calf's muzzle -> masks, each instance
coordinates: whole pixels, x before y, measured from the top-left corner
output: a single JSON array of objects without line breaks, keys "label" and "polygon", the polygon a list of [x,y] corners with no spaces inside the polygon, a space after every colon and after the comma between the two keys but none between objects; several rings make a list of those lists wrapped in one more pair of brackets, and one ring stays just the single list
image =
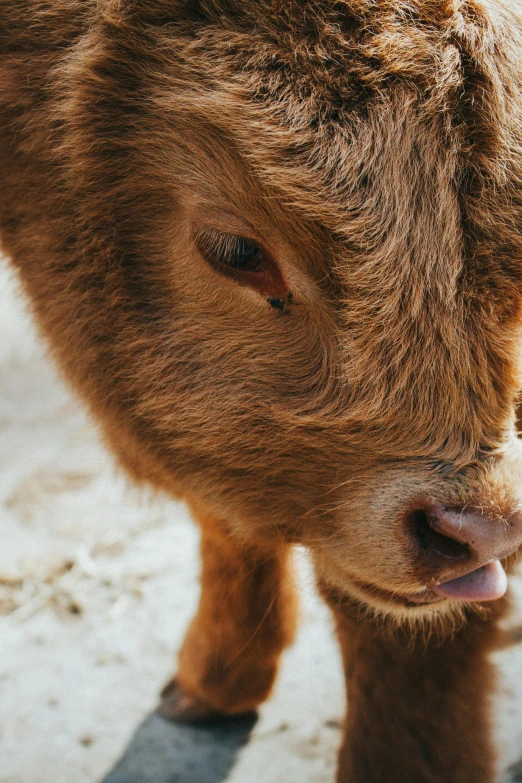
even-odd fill
[{"label": "calf's muzzle", "polygon": [[518,510],[505,514],[494,514],[479,507],[455,509],[436,502],[426,502],[408,513],[406,517],[407,526],[414,540],[419,562],[429,576],[429,587],[439,596],[465,601],[482,601],[495,600],[503,595],[507,588],[506,574],[500,561],[514,554],[522,544],[522,511]]}]

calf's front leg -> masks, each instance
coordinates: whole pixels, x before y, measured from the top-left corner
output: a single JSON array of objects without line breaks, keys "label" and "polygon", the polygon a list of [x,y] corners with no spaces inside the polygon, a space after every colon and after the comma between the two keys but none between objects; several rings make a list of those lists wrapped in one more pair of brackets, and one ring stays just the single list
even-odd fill
[{"label": "calf's front leg", "polygon": [[334,610],[345,670],[348,704],[343,740],[339,756],[337,783],[493,783],[495,763],[489,720],[489,701],[495,673],[488,657],[497,636],[498,609],[486,619],[471,614],[464,626],[453,637],[441,642],[435,638],[426,641],[403,630],[387,634],[370,623],[353,619],[336,604]]},{"label": "calf's front leg", "polygon": [[201,594],[198,610],[190,626],[179,654],[178,673],[163,690],[160,711],[164,716],[177,720],[197,720],[252,711],[268,696],[276,675],[280,653],[292,641],[295,629],[296,603],[293,583],[287,567],[291,549],[283,543],[248,543],[239,539],[218,519],[200,508],[192,507],[193,514],[201,526]]}]

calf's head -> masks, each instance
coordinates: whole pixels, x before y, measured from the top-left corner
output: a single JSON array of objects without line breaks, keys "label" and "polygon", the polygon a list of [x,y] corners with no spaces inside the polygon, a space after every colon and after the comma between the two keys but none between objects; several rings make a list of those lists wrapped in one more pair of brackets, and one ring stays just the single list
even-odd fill
[{"label": "calf's head", "polygon": [[90,259],[72,271],[59,329],[64,362],[98,412],[122,460],[138,476],[205,503],[244,537],[282,537],[310,546],[324,585],[380,614],[402,618],[452,615],[467,600],[496,598],[505,588],[502,569],[522,542],[521,488],[522,452],[515,432],[515,404],[519,388],[520,314],[522,283],[522,99],[518,58],[522,41],[512,9],[468,3],[273,2],[184,2],[113,4],[62,68],[60,102],[64,135],[60,152],[75,233],[73,252]]}]

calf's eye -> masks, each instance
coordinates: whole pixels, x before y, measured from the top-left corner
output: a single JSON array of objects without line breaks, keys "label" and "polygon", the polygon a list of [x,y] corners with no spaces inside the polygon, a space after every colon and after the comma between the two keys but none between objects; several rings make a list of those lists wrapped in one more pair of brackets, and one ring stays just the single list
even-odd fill
[{"label": "calf's eye", "polygon": [[267,298],[286,298],[288,291],[278,266],[255,240],[239,235],[221,232],[211,229],[205,229],[195,234],[195,241],[199,251],[205,260],[218,272],[244,286],[251,287]]},{"label": "calf's eye", "polygon": [[225,242],[220,243],[215,249],[216,257],[220,263],[237,270],[255,271],[262,258],[262,252],[258,245],[252,240],[240,236],[228,235]]}]

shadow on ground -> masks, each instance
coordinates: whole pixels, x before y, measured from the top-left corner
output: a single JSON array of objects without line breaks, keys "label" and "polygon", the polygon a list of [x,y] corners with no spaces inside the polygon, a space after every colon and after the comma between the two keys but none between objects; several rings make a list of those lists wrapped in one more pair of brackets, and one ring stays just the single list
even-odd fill
[{"label": "shadow on ground", "polygon": [[508,783],[522,783],[522,760],[508,769],[509,776]]},{"label": "shadow on ground", "polygon": [[234,765],[239,751],[247,742],[257,719],[255,713],[214,723],[194,725],[169,722],[154,712],[137,728],[124,754],[113,770],[100,783],[221,783],[225,781]]},{"label": "shadow on ground", "polygon": [[[239,752],[248,742],[257,720],[255,713],[214,723],[195,725],[170,722],[154,712],[135,731],[123,756],[114,768],[100,783],[224,783],[235,764]],[[510,767],[505,783],[522,783],[522,761]]]}]

